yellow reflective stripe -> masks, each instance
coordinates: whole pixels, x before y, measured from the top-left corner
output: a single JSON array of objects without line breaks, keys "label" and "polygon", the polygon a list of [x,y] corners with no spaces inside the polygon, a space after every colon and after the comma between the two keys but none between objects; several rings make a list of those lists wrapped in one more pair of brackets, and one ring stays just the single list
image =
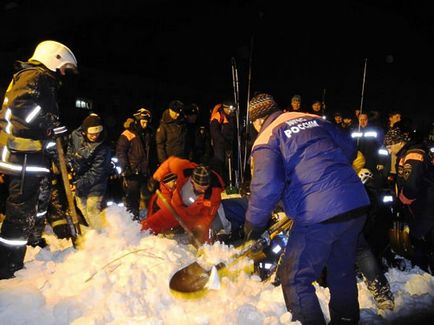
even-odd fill
[{"label": "yellow reflective stripe", "polygon": [[51,224],[52,227],[57,227],[55,226],[63,225],[67,224],[67,221],[64,219],[58,219],[60,220],[53,221]]}]

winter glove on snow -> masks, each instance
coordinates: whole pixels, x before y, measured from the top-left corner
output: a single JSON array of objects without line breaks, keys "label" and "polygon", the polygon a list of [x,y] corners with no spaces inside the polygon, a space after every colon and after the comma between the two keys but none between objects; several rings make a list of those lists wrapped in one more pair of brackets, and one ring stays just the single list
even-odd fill
[{"label": "winter glove on snow", "polygon": [[68,225],[66,222],[66,220],[59,220],[57,221],[52,223],[53,232],[54,232],[58,239],[63,239],[71,238],[70,230]]}]

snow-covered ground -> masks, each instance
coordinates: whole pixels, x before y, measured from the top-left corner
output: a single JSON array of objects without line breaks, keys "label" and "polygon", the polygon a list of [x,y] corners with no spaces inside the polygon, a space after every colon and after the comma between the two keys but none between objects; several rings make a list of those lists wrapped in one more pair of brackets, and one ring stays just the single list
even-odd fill
[{"label": "snow-covered ground", "polygon": [[[0,281],[0,324],[217,324],[291,324],[291,314],[286,310],[281,287],[275,287],[269,282],[261,282],[257,276],[250,275],[244,271],[251,263],[245,259],[232,267],[232,274],[221,279],[221,289],[210,290],[198,297],[183,297],[171,291],[168,284],[172,275],[182,267],[196,261],[196,252],[191,246],[174,239],[140,232],[140,226],[132,220],[124,208],[112,206],[103,211],[109,224],[101,234],[91,230],[84,233],[79,249],[73,249],[69,240],[57,240],[53,235],[46,235],[49,246],[43,249],[29,247],[26,256],[25,269],[18,271],[14,279]],[[396,310],[381,312],[375,307],[373,299],[363,282],[358,282],[362,324],[381,324],[397,322],[401,324],[418,323],[420,314],[426,315],[434,312],[434,277],[416,268],[401,271],[391,268],[387,274],[395,298]],[[229,258],[235,252],[233,248],[217,243],[211,246],[205,246],[199,262],[205,267]],[[326,318],[329,319],[327,308],[329,293],[328,289],[317,286],[317,292]]]}]

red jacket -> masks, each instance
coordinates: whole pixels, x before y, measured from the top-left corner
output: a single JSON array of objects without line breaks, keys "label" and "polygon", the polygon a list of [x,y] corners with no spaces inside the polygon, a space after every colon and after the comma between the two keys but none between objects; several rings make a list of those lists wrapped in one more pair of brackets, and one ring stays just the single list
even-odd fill
[{"label": "red jacket", "polygon": [[[163,194],[168,200],[187,226],[196,236],[202,242],[208,242],[211,240],[210,235],[210,228],[216,214],[221,201],[221,193],[224,189],[224,185],[223,181],[219,175],[213,171],[211,174],[211,182],[210,186],[205,193],[198,196],[194,202],[190,206],[186,206],[183,202],[181,195],[181,191],[184,185],[188,182],[193,171],[197,164],[187,160],[172,156],[162,163],[153,175],[156,180],[161,180],[167,173],[174,173],[178,176],[176,189],[172,192],[167,190],[163,191],[164,187],[160,186]],[[142,221],[142,230],[150,229],[155,234],[161,233],[179,225],[176,219],[162,203],[158,202],[160,209],[156,213],[148,215],[146,219]]]}]

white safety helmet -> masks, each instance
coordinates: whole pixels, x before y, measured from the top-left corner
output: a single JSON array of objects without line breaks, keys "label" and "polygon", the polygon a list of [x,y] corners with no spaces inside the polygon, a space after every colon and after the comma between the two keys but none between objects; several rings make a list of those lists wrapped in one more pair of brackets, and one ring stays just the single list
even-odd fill
[{"label": "white safety helmet", "polygon": [[371,179],[373,179],[373,175],[371,171],[369,169],[363,168],[359,171],[358,175],[363,184],[364,184],[370,180]]},{"label": "white safety helmet", "polygon": [[37,61],[43,64],[50,70],[56,72],[56,70],[61,68],[64,64],[69,64],[71,69],[77,69],[77,61],[73,53],[69,48],[62,44],[56,41],[48,40],[42,42],[38,44],[32,56],[28,61]]}]

